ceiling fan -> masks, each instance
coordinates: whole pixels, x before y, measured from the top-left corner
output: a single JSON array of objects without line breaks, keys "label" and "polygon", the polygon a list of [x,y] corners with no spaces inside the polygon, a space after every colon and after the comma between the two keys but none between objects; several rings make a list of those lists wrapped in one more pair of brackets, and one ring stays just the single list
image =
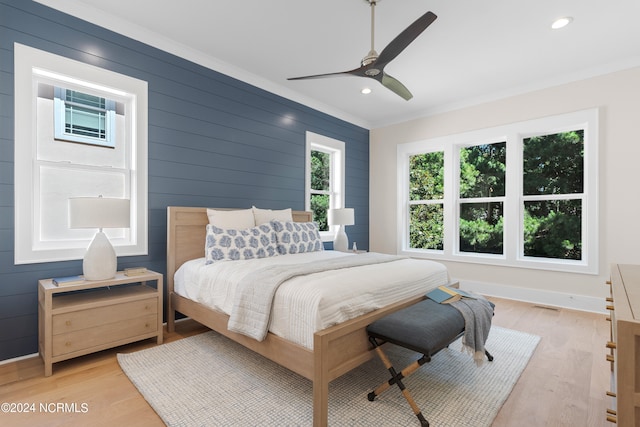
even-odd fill
[{"label": "ceiling fan", "polygon": [[403,31],[384,48],[379,55],[374,48],[374,38],[375,6],[380,0],[363,0],[370,4],[371,10],[371,49],[367,55],[361,61],[361,66],[355,69],[347,71],[314,75],[290,78],[287,80],[298,80],[340,76],[341,75],[350,75],[373,78],[392,91],[406,100],[410,100],[413,96],[409,90],[398,80],[384,72],[384,67],[394,59],[433,22],[438,17],[430,11],[424,14]]}]

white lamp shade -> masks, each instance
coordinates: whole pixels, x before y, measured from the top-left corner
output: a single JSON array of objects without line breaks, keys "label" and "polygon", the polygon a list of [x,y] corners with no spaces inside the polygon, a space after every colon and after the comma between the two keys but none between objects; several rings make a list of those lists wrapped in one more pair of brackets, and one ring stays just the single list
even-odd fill
[{"label": "white lamp shade", "polygon": [[69,228],[128,228],[130,225],[130,202],[128,199],[93,197],[69,198]]},{"label": "white lamp shade", "polygon": [[341,209],[328,209],[328,223],[331,225],[354,225],[354,208],[343,208]]}]

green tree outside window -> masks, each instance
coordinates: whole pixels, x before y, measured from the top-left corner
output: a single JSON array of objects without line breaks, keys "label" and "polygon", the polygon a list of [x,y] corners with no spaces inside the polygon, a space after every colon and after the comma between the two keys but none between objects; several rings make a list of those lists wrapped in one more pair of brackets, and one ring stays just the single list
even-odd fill
[{"label": "green tree outside window", "polygon": [[[573,260],[582,260],[582,197],[584,190],[584,130],[576,130],[567,132],[538,136],[525,139],[523,149],[524,241],[524,256]],[[555,196],[552,198],[539,200],[541,196]]]},{"label": "green tree outside window", "polygon": [[327,221],[327,211],[330,207],[330,191],[331,155],[325,152],[313,150],[311,152],[311,193],[310,208],[313,213],[313,219],[318,224],[320,231],[328,231],[329,227]]},{"label": "green tree outside window", "polygon": [[444,244],[444,207],[443,203],[444,193],[444,152],[440,151],[411,156],[409,172],[409,197],[412,202],[420,202],[410,204],[410,216],[409,243],[411,248],[443,250]]},{"label": "green tree outside window", "polygon": [[[459,229],[459,248],[461,252],[503,254],[504,212],[504,199],[506,188],[506,142],[491,143],[462,148],[459,150],[460,160],[460,184],[459,188],[460,206]],[[490,201],[486,199],[497,199]]]}]

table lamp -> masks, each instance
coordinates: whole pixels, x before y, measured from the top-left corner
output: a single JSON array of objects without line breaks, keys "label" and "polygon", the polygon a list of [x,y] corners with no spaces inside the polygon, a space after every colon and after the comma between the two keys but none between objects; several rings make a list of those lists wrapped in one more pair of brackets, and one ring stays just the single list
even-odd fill
[{"label": "table lamp", "polygon": [[345,226],[354,224],[354,208],[342,208],[340,209],[328,209],[328,221],[329,225],[336,225],[337,227],[336,234],[334,238],[333,247],[334,250],[346,252],[348,249],[348,238],[345,231]]},{"label": "table lamp", "polygon": [[107,236],[102,232],[103,228],[128,228],[130,224],[130,203],[129,199],[105,198],[101,197],[81,197],[69,199],[69,228],[95,228],[99,229],[88,248],[83,260],[83,275],[86,280],[103,280],[115,277],[117,269],[117,260],[115,251]]}]

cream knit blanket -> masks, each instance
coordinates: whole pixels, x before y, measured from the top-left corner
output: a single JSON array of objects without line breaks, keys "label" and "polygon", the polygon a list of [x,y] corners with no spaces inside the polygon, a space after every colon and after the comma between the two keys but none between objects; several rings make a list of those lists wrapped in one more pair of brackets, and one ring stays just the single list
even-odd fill
[{"label": "cream knit blanket", "polygon": [[326,271],[395,261],[404,258],[396,256],[376,253],[365,253],[357,255],[346,255],[342,257],[304,264],[286,265],[272,265],[250,273],[241,280],[235,293],[234,302],[228,324],[228,330],[246,335],[262,342],[267,335],[273,299],[278,287],[284,282],[293,277]]}]

